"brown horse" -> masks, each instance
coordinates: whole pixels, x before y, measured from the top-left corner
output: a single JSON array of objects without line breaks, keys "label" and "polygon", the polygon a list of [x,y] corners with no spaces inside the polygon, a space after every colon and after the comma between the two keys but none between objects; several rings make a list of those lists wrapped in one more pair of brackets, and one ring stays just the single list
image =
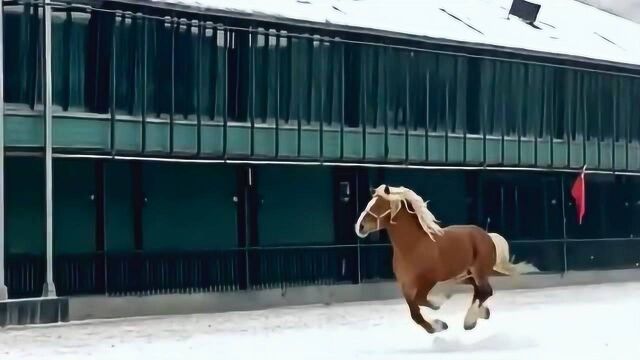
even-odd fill
[{"label": "brown horse", "polygon": [[473,299],[464,320],[464,329],[469,330],[474,328],[479,318],[486,319],[490,318],[490,312],[485,303],[493,293],[488,276],[495,274],[514,275],[531,266],[525,263],[514,264],[509,261],[509,248],[505,239],[497,234],[489,234],[482,228],[472,225],[455,225],[441,228],[423,200],[412,191],[403,187],[398,188],[381,185],[374,192],[372,198],[355,225],[356,234],[363,238],[372,232],[385,229],[389,235],[393,249],[393,270],[409,309],[412,319],[430,333],[434,333],[448,329],[447,324],[440,320],[425,320],[420,311],[420,305],[437,311],[441,306],[428,298],[428,294],[437,283],[451,280],[473,286]]}]

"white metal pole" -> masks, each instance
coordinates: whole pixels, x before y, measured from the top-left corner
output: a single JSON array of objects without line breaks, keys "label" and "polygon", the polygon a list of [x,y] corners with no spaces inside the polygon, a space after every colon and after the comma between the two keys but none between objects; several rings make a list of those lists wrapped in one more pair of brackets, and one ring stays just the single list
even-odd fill
[{"label": "white metal pole", "polygon": [[0,0],[0,300],[6,300],[8,297],[8,293],[5,281],[5,231],[4,216],[5,212],[4,199],[4,176],[5,172],[4,163],[4,158],[5,154],[4,147],[4,81],[3,73],[4,71],[3,62],[4,53],[3,44],[3,0]]},{"label": "white metal pole", "polygon": [[46,195],[45,199],[46,205],[46,254],[47,258],[46,269],[46,283],[44,284],[43,297],[56,297],[56,292],[53,277],[53,195],[52,140],[52,81],[51,50],[52,41],[51,0],[44,0],[44,46],[45,66],[44,73],[45,83],[44,92],[45,134],[45,181]]}]

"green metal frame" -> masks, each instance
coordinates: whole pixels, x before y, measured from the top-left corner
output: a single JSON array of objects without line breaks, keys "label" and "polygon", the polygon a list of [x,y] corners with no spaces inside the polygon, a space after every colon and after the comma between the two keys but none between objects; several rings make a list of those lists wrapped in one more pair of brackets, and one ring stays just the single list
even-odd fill
[{"label": "green metal frame", "polygon": [[[596,70],[508,58],[476,57],[461,52],[457,54],[424,48],[356,41],[336,37],[311,35],[251,26],[245,28],[207,21],[206,16],[182,17],[158,17],[92,8],[91,13],[111,40],[96,48],[74,49],[68,30],[54,30],[54,43],[66,44],[53,63],[90,51],[109,54],[107,106],[101,114],[97,103],[85,103],[86,114],[70,110],[54,112],[54,151],[64,153],[180,158],[254,160],[383,163],[411,165],[504,166],[538,168],[579,169],[586,163],[592,170],[640,172],[640,130],[632,129],[634,97],[640,90],[639,75],[627,70]],[[34,110],[13,111],[10,105],[7,110],[7,147],[41,147],[42,120]],[[58,28],[84,32],[71,15],[88,10],[79,7],[56,5],[56,12],[67,14]],[[187,93],[176,91],[178,64],[196,63],[181,81],[195,84]],[[596,141],[587,141],[585,132],[595,126],[595,111],[598,123],[611,122],[611,131],[601,129]],[[469,84],[468,70],[471,59],[480,65],[479,85]],[[361,70],[354,73],[344,59],[346,49],[359,56]],[[479,128],[476,134],[468,131],[468,113],[478,113]],[[539,84],[537,97],[521,100],[529,84]],[[472,109],[466,88],[477,85],[479,98]],[[67,84],[83,84],[68,69],[60,75]],[[356,106],[359,119],[344,119],[346,106]],[[62,109],[68,108],[69,86],[65,85],[66,93],[53,98],[62,99]],[[302,66],[310,78],[296,77],[295,66]],[[175,111],[189,108],[193,117],[186,120]],[[211,100],[215,109],[213,114],[202,112]],[[154,55],[159,51],[170,52],[168,59]],[[359,80],[345,85],[346,74]],[[128,98],[117,94],[124,88],[130,90]],[[363,69],[370,64],[378,67],[374,72]],[[414,80],[417,74],[424,74],[424,81]],[[130,101],[130,105],[122,104],[116,98]],[[378,88],[374,97],[366,93]],[[211,77],[203,79],[204,68]],[[543,129],[532,134],[530,128]],[[272,78],[267,70],[277,71]],[[507,133],[507,125],[516,131]],[[227,93],[234,88],[238,94]]]}]

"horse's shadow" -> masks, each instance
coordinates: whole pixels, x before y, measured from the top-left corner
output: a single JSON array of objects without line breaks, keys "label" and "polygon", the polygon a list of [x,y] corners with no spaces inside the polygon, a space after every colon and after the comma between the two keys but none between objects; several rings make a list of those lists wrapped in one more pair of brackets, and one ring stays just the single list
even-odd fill
[{"label": "horse's shadow", "polygon": [[456,336],[436,335],[431,344],[423,347],[410,349],[401,350],[397,352],[410,354],[425,353],[450,353],[465,352],[492,351],[505,351],[520,350],[535,347],[536,343],[530,338],[516,337],[502,333],[496,333],[487,337],[474,341],[468,342],[462,341],[461,336]]}]

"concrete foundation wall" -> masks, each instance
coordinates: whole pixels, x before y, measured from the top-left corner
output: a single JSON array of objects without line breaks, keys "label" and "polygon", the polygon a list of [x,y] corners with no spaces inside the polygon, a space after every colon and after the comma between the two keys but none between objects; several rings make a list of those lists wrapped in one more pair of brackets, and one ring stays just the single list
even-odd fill
[{"label": "concrete foundation wall", "polygon": [[15,325],[50,324],[69,321],[69,303],[68,298],[28,298],[26,299],[21,299],[0,301],[0,327]]},{"label": "concrete foundation wall", "polygon": [[[220,293],[212,293],[116,297],[97,296],[85,297],[73,297],[69,299],[69,320],[77,320],[142,316],[160,316],[165,315],[255,310],[285,306],[297,306],[315,304],[325,304],[360,301],[385,300],[401,298],[396,282],[382,282],[369,284],[304,287],[272,290]],[[640,281],[640,269],[632,270],[600,271],[570,272],[564,274],[537,274],[510,278],[506,277],[495,277],[491,281],[496,291],[512,289],[524,289],[618,282]],[[441,283],[434,289],[433,294],[447,292],[471,292],[471,287]]]}]

